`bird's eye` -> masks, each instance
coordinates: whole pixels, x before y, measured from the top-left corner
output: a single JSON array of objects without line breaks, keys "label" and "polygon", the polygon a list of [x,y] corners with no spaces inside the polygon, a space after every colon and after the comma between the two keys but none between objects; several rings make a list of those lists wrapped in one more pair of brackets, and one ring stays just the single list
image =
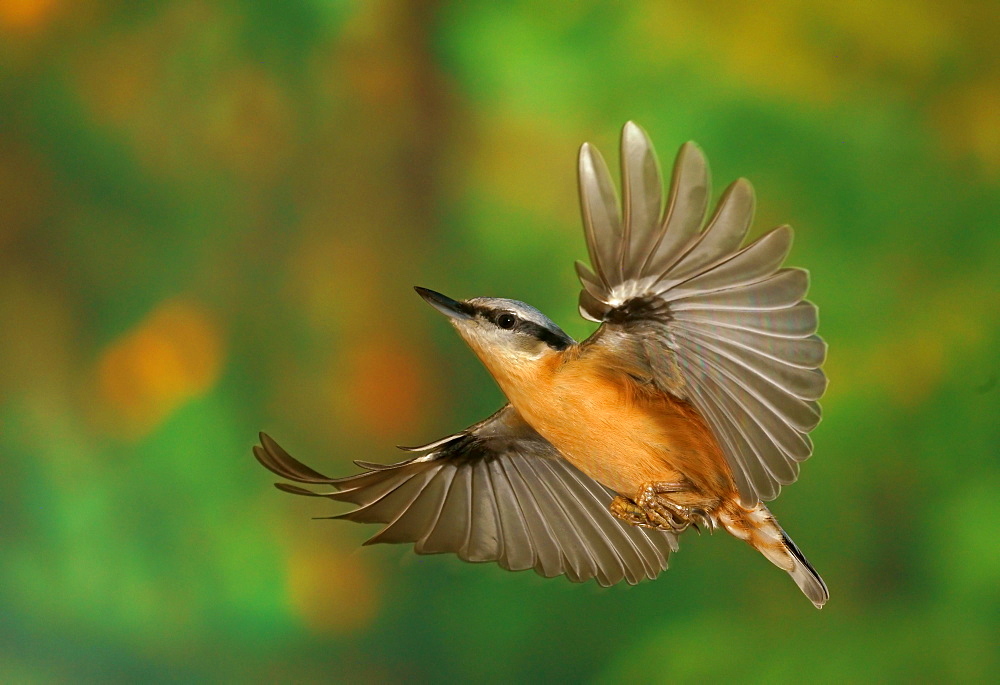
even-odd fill
[{"label": "bird's eye", "polygon": [[503,313],[497,317],[496,323],[500,328],[508,330],[514,328],[517,322],[517,319],[515,315],[508,313]]}]

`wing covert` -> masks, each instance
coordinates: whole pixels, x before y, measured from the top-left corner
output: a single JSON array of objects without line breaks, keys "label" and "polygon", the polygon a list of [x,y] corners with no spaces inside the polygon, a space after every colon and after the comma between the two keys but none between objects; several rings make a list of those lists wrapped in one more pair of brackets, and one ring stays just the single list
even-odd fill
[{"label": "wing covert", "polygon": [[667,567],[668,554],[678,547],[674,534],[626,525],[614,518],[607,509],[613,494],[568,463],[508,405],[489,418],[465,430],[421,448],[405,448],[418,453],[415,457],[389,466],[356,461],[366,471],[346,478],[329,478],[298,462],[264,433],[253,452],[259,461],[275,474],[300,483],[333,486],[331,491],[319,492],[279,482],[277,488],[296,494],[322,497],[354,504],[357,508],[333,518],[386,525],[366,543],[413,543],[415,553],[452,553],[470,562],[494,561],[507,570],[533,570],[546,577],[564,575],[576,583],[594,578],[603,586],[654,578]]},{"label": "wing covert", "polygon": [[[755,211],[752,184],[740,178],[724,192],[713,215],[706,221],[709,182],[707,161],[694,142],[680,147],[664,208],[656,155],[645,131],[630,121],[623,129],[621,150],[623,205],[620,213],[609,171],[595,148],[585,144],[580,153],[580,192],[585,231],[594,271],[577,262],[581,282],[580,311],[585,318],[627,331],[654,374],[675,366],[657,359],[657,354],[672,357],[681,373],[688,398],[708,421],[726,456],[744,504],[773,499],[783,485],[796,480],[800,463],[813,453],[808,434],[820,420],[819,400],[827,385],[821,369],[827,346],[817,335],[817,308],[804,299],[809,284],[806,270],[782,267],[792,243],[792,228],[782,225],[743,247]],[[664,387],[677,388],[676,379],[663,378]]]}]

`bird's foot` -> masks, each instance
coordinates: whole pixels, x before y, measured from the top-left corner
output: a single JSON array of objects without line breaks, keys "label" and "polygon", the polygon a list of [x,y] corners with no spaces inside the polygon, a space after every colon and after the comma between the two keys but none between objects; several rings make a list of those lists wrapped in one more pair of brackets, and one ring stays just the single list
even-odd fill
[{"label": "bird's foot", "polygon": [[715,525],[714,519],[704,509],[680,505],[661,495],[691,490],[690,486],[681,483],[651,482],[642,486],[634,501],[620,495],[615,497],[610,506],[611,513],[617,518],[633,525],[671,531],[679,534],[691,526],[700,532],[703,527],[710,532],[714,531]]}]

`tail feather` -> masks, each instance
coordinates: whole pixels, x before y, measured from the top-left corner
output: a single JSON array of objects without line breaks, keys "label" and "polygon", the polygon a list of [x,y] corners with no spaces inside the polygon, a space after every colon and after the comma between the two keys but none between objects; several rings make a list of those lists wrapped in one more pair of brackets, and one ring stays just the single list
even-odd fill
[{"label": "tail feather", "polygon": [[768,509],[762,504],[751,510],[745,509],[736,504],[719,517],[721,523],[726,530],[735,536],[746,541],[774,564],[787,572],[810,601],[818,608],[822,608],[829,598],[829,591],[824,581],[795,544],[782,529]]},{"label": "tail feather", "polygon": [[818,609],[822,608],[829,598],[829,591],[823,579],[790,538],[781,530],[784,544],[796,561],[789,574],[803,592],[813,603]]}]

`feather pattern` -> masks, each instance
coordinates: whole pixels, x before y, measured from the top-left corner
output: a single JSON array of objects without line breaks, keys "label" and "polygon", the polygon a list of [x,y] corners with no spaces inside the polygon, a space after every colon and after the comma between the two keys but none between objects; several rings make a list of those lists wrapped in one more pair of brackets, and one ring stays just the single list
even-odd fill
[{"label": "feather pattern", "polygon": [[253,452],[262,465],[280,476],[299,483],[332,486],[331,492],[317,492],[295,485],[277,483],[278,488],[294,494],[325,497],[354,504],[356,508],[332,518],[386,525],[364,544],[413,542],[417,554],[452,553],[469,562],[494,561],[507,570],[533,570],[546,577],[565,575],[575,583],[594,579],[603,586],[654,578],[667,567],[668,554],[678,548],[675,534],[625,525],[613,517],[608,508],[613,494],[570,464],[508,405],[492,416],[462,432],[430,444],[414,458],[390,465],[362,464],[363,472],[346,478],[329,478],[295,460],[266,434],[261,434],[261,443]]},{"label": "feather pattern", "polygon": [[[672,356],[684,379],[684,392],[709,423],[724,452],[745,507],[776,497],[781,486],[797,479],[799,463],[809,457],[813,447],[807,435],[821,419],[818,401],[827,387],[822,368],[827,346],[817,335],[817,308],[805,299],[809,276],[803,269],[781,268],[792,245],[792,228],[782,225],[741,248],[750,228],[755,204],[753,187],[741,178],[725,190],[711,219],[705,222],[710,189],[707,161],[694,143],[682,145],[675,162],[666,207],[662,209],[661,180],[653,146],[642,129],[630,121],[623,132],[621,148],[623,208],[619,209],[607,169],[598,152],[587,144],[581,149],[580,190],[587,243],[594,271],[579,263],[576,270],[581,279],[580,310],[583,317],[635,333],[634,353],[644,358],[654,375],[674,366],[657,361],[656,355]],[[667,387],[671,379],[658,379]]]}]

